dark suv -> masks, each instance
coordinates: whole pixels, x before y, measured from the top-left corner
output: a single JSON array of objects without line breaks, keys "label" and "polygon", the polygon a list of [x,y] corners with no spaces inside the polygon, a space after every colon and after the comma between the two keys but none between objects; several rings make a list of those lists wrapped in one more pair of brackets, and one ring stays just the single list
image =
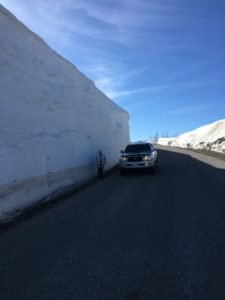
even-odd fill
[{"label": "dark suv", "polygon": [[156,170],[158,162],[157,159],[157,151],[154,149],[152,144],[148,142],[137,142],[139,143],[134,143],[128,144],[125,150],[126,151],[121,151],[122,154],[119,161],[120,172],[123,176],[126,172],[126,170],[137,169],[146,169],[150,171],[154,174]]}]

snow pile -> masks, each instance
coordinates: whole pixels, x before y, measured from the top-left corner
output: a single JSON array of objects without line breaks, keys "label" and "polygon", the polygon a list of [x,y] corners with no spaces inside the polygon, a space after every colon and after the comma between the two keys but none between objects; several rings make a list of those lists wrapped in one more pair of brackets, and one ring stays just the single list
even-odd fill
[{"label": "snow pile", "polygon": [[220,152],[225,152],[225,119],[218,121],[198,128],[192,131],[183,134],[175,138],[158,138],[158,144],[184,148],[203,149]]},{"label": "snow pile", "polygon": [[8,214],[22,209],[35,203],[46,196],[56,192],[67,186],[79,183],[86,179],[96,175],[95,159],[98,150],[102,150],[106,157],[106,170],[118,162],[119,152],[129,141],[128,114],[97,89],[94,84],[71,64],[55,52],[41,39],[15,18],[10,12],[0,5],[0,79],[0,164],[1,168],[0,177],[0,219],[6,218]]},{"label": "snow pile", "polygon": [[173,145],[172,144],[175,139],[176,138],[158,138],[157,143],[158,144],[159,144],[167,146]]}]

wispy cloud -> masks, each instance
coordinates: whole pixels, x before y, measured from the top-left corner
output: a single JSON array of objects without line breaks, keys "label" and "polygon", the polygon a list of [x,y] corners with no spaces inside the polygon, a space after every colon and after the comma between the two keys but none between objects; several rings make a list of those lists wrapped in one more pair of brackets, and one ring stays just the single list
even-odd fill
[{"label": "wispy cloud", "polygon": [[[151,43],[151,47],[158,49],[163,46],[174,47],[174,38],[177,42],[175,29],[181,21],[179,15],[181,8],[177,5],[176,1],[172,4],[160,3],[156,0],[147,1],[125,0],[105,1],[95,0],[55,0],[57,1],[47,0],[43,1],[37,0],[33,0],[32,3],[28,1],[6,0],[0,0],[0,2],[7,7],[29,26],[33,30],[49,41],[57,38],[58,43],[66,43],[81,37],[92,38],[96,40],[119,44],[129,47],[139,42],[144,43]],[[168,28],[174,29],[170,32]],[[177,16],[174,12],[178,12]]]},{"label": "wispy cloud", "polygon": [[53,38],[57,37],[60,42],[61,38],[64,41],[66,33],[68,40],[72,35],[73,39],[75,35],[87,37],[124,44],[129,43],[132,39],[133,35],[136,36],[139,27],[142,28],[146,22],[150,20],[153,14],[150,17],[146,10],[149,5],[140,5],[133,1],[114,1],[110,6],[110,2],[104,3],[101,1],[79,0],[75,1],[71,0],[58,0],[54,1],[48,0],[43,1],[37,0],[32,0],[32,5],[27,1],[18,2],[17,0],[1,0],[0,2],[7,7],[36,32],[49,38]]},{"label": "wispy cloud", "polygon": [[109,93],[112,99],[117,99],[132,95],[136,94],[149,93],[153,93],[162,91],[165,88],[162,86],[153,86],[151,87],[143,87],[134,89],[126,90],[119,90],[111,91],[111,95],[109,91]]},{"label": "wispy cloud", "polygon": [[[96,86],[108,96],[116,100],[136,94],[151,93],[157,93],[168,94],[174,89],[181,91],[184,90],[219,84],[223,80],[208,77],[201,80],[188,80],[186,75],[190,76],[204,66],[204,58],[196,63],[185,65],[181,63],[177,65],[172,70],[165,70],[169,60],[173,60],[172,56],[181,56],[185,53],[194,51],[190,44],[190,39],[196,32],[187,33],[189,24],[189,14],[185,14],[187,23],[183,22],[184,12],[187,8],[187,4],[180,5],[178,0],[168,3],[155,0],[147,1],[125,0],[104,1],[98,0],[44,0],[23,1],[13,0],[0,0],[1,3],[7,7],[32,30],[41,36],[56,50],[65,55],[89,77],[95,82]],[[150,60],[154,62],[155,57],[159,59],[158,64],[163,66],[163,75],[157,81],[151,80],[144,83],[140,80],[133,80],[136,78],[147,77],[146,73],[150,74],[155,71],[149,69]],[[193,20],[198,20],[199,14],[197,7],[191,10],[189,6],[189,12]],[[145,58],[135,65],[134,59],[141,55],[145,53]],[[201,56],[202,45],[198,47],[196,42],[195,51],[199,51]],[[129,56],[128,62],[122,61]],[[145,51],[141,49],[146,47]]]},{"label": "wispy cloud", "polygon": [[201,104],[197,105],[192,105],[184,107],[178,109],[172,110],[166,112],[164,113],[170,115],[185,114],[192,114],[197,112],[209,110],[211,108],[211,104]]},{"label": "wispy cloud", "polygon": [[110,6],[110,1],[106,4],[101,1],[79,0],[75,1],[69,0],[58,0],[53,2],[49,0],[42,1],[38,0],[33,0],[32,5],[27,1],[18,2],[17,0],[0,0],[1,3],[7,7],[32,30],[38,34],[43,38],[55,49],[63,54],[67,52],[69,57],[76,66],[78,64],[82,71],[89,76],[95,82],[96,86],[102,90],[110,97],[116,98],[150,90],[150,88],[140,87],[128,90],[126,87],[129,81],[146,71],[146,67],[133,67],[123,63],[116,56],[111,49],[114,47],[129,47],[130,43],[137,42],[137,34],[142,38],[143,33],[138,31],[152,16],[148,15],[149,4],[144,2],[139,4],[132,0],[128,0],[121,1],[115,0]]},{"label": "wispy cloud", "polygon": [[158,89],[160,87],[145,87],[129,89],[129,90],[124,88],[130,80],[133,80],[137,76],[142,75],[149,70],[145,67],[142,67],[130,70],[125,68],[127,66],[110,64],[109,66],[103,65],[97,65],[86,68],[85,71],[86,74],[90,74],[92,76],[96,86],[106,94],[110,98],[115,100],[129,95],[151,91]]}]

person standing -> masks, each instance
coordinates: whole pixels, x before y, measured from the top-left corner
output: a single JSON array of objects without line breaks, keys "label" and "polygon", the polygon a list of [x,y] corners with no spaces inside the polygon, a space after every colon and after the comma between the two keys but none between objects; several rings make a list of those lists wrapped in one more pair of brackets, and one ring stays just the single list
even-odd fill
[{"label": "person standing", "polygon": [[101,178],[103,177],[103,170],[105,163],[105,157],[102,152],[100,149],[96,158],[96,162],[98,170],[98,177]]}]

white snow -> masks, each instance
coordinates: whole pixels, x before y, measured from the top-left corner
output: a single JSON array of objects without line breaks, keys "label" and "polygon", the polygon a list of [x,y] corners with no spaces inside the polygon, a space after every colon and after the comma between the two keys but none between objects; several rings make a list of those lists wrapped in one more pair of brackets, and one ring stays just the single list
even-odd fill
[{"label": "white snow", "polygon": [[0,5],[0,104],[0,220],[6,217],[11,213],[31,205],[43,198],[67,186],[79,183],[96,174],[95,158],[98,150],[102,150],[106,157],[106,170],[118,162],[119,152],[129,141],[128,113],[119,107],[95,87],[94,83],[85,76],[74,66],[50,48],[45,42],[16,19],[10,12]]},{"label": "white snow", "polygon": [[225,152],[225,119],[223,119],[213,123],[200,127],[192,131],[183,134],[175,138],[158,138],[158,144],[185,148],[204,149],[221,152]]}]

